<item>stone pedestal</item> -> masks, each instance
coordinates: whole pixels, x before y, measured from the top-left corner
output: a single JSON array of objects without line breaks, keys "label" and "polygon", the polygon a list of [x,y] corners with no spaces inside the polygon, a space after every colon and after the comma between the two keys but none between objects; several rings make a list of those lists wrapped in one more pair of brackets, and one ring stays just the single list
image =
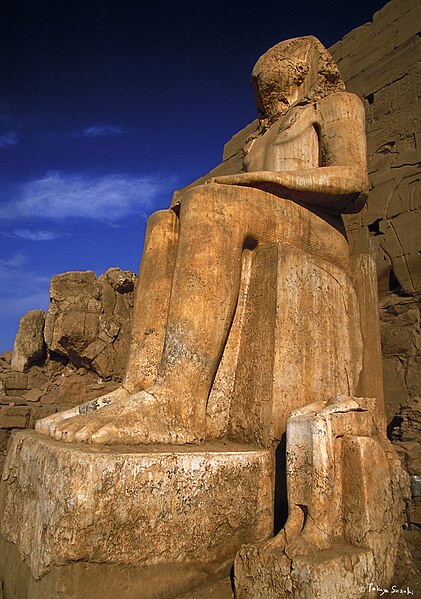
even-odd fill
[{"label": "stone pedestal", "polygon": [[[0,552],[0,575],[4,580],[6,596],[35,599],[123,597],[141,599],[173,597],[177,594],[228,573],[236,552],[243,543],[268,539],[273,531],[273,452],[222,442],[213,445],[173,447],[99,447],[61,443],[28,431],[14,434],[4,471],[1,491],[3,547]],[[18,551],[25,564],[19,563]]]}]

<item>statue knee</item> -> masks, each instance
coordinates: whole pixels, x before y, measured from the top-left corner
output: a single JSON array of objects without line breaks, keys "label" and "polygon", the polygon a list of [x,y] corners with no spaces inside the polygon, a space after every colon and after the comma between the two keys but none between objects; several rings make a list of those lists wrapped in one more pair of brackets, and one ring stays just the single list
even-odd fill
[{"label": "statue knee", "polygon": [[229,208],[231,203],[224,192],[224,186],[212,184],[202,185],[189,189],[185,196],[181,208],[180,219],[200,225],[201,222],[206,223],[210,220],[216,227],[220,222],[225,223],[230,219],[232,211]]},{"label": "statue knee", "polygon": [[147,226],[147,233],[148,235],[157,230],[178,230],[178,218],[175,212],[169,208],[165,210],[159,210],[151,214],[148,219]]}]

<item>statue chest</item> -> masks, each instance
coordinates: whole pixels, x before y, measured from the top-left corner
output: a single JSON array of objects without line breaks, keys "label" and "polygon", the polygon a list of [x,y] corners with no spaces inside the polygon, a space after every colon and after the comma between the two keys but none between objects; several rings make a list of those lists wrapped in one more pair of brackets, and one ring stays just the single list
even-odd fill
[{"label": "statue chest", "polygon": [[244,161],[245,170],[249,172],[256,171],[289,171],[319,167],[319,141],[315,123],[315,111],[312,105],[293,109],[273,124],[266,133],[254,141]]}]

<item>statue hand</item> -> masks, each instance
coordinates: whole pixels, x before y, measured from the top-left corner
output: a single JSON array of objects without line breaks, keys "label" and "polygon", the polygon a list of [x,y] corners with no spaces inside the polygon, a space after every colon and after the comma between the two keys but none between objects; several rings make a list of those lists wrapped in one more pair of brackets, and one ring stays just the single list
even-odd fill
[{"label": "statue hand", "polygon": [[254,184],[259,181],[263,180],[265,178],[261,172],[252,172],[244,173],[246,172],[232,175],[228,175],[213,177],[207,180],[206,180],[205,184],[215,184],[236,185],[240,185],[249,186]]}]

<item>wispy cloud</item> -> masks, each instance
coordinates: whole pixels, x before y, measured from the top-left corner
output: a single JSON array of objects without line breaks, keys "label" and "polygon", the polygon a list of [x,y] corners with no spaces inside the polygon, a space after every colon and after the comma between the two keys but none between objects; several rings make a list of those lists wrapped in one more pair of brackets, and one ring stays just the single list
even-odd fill
[{"label": "wispy cloud", "polygon": [[4,273],[10,272],[14,270],[19,269],[25,264],[26,260],[25,256],[21,253],[13,254],[13,257],[8,260],[2,259],[0,257],[0,275],[4,275]]},{"label": "wispy cloud", "polygon": [[17,144],[18,142],[18,137],[16,132],[14,131],[9,131],[0,135],[0,149],[4,149]]},{"label": "wispy cloud", "polygon": [[105,124],[103,125],[94,125],[90,127],[84,128],[82,135],[85,137],[102,137],[118,135],[123,133],[124,131],[123,129],[117,126],[110,124]]},{"label": "wispy cloud", "polygon": [[45,177],[27,182],[14,192],[15,201],[0,206],[0,217],[9,220],[21,218],[40,218],[61,221],[68,218],[85,218],[110,223],[134,214],[145,214],[152,205],[153,201],[163,195],[167,195],[174,186],[174,178],[169,177],[116,175],[100,176],[81,174],[69,174],[57,172],[49,172]]},{"label": "wispy cloud", "polygon": [[48,305],[49,296],[48,292],[49,288],[49,278],[27,269],[25,256],[21,254],[16,254],[7,260],[0,258],[0,311],[2,318],[12,316],[18,319],[26,310],[40,308],[45,309]]},{"label": "wispy cloud", "polygon": [[17,237],[23,239],[33,241],[48,241],[56,239],[61,236],[58,232],[42,230],[15,229],[11,234],[13,237]]}]

